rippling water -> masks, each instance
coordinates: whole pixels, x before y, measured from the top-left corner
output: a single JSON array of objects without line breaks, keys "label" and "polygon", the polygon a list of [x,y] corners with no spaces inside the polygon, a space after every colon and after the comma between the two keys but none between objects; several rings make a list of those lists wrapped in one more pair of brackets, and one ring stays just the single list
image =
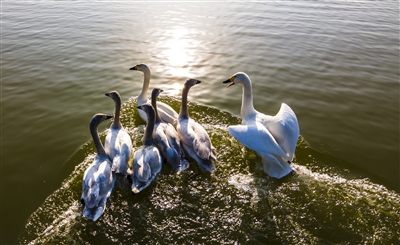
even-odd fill
[{"label": "rippling water", "polygon": [[[367,242],[390,243],[399,233],[399,166],[399,30],[398,5],[396,1],[331,1],[325,2],[288,1],[258,3],[135,3],[35,2],[2,2],[1,113],[1,179],[2,207],[1,244],[31,241],[57,243],[75,240],[92,243],[97,241],[156,242],[189,241],[201,243],[213,240],[220,241],[293,243],[332,242]],[[133,113],[132,98],[140,93],[143,74],[127,70],[141,61],[148,64],[152,70],[151,87],[160,85],[178,109],[180,89],[189,75],[202,81],[202,85],[189,92],[197,118],[207,127],[220,153],[218,171],[213,175],[206,175],[194,166],[187,172],[177,176],[165,168],[155,184],[141,196],[131,197],[123,181],[117,186],[104,216],[95,224],[82,219],[78,200],[83,170],[94,156],[87,123],[96,112],[112,113],[114,106],[103,94],[111,90],[119,90],[128,112]],[[289,104],[297,114],[302,136],[296,152],[297,175],[278,181],[269,178],[257,169],[258,160],[254,153],[238,145],[226,132],[226,125],[238,122],[242,92],[239,87],[225,88],[222,82],[238,71],[246,72],[253,81],[256,109],[267,114],[276,114],[281,102]],[[142,123],[135,115],[124,119],[138,145]]]}]

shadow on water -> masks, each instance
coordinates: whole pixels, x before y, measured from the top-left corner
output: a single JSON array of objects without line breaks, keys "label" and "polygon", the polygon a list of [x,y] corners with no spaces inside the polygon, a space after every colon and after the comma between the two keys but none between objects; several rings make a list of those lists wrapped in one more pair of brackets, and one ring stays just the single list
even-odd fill
[{"label": "shadow on water", "polygon": [[[69,244],[73,243],[108,244],[202,243],[229,244],[235,243],[272,244],[368,243],[393,244],[400,235],[400,197],[397,193],[371,181],[363,173],[348,168],[347,163],[328,155],[312,150],[301,136],[298,145],[295,162],[296,174],[277,180],[269,177],[260,170],[259,157],[252,151],[247,149],[234,140],[226,130],[228,125],[240,123],[240,119],[227,112],[190,102],[189,108],[191,116],[206,128],[218,153],[215,173],[210,174],[202,172],[194,161],[190,161],[190,168],[180,173],[174,173],[168,164],[164,164],[161,173],[151,185],[138,195],[132,196],[128,179],[119,176],[105,212],[97,222],[89,221],[82,216],[82,206],[79,201],[81,193],[81,183],[85,169],[92,162],[94,155],[94,148],[91,141],[83,145],[66,163],[62,174],[68,173],[61,185],[30,217],[19,239],[21,244]],[[135,99],[131,99],[123,104],[121,121],[129,131],[135,148],[140,147],[144,128],[143,123],[136,112]],[[159,98],[179,110],[180,101],[170,97]],[[104,141],[106,130],[100,135]]]}]

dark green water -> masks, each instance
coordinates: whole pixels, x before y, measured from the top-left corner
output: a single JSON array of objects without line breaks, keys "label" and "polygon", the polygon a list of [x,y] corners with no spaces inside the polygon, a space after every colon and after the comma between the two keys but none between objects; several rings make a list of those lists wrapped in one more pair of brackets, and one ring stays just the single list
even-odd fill
[{"label": "dark green water", "polygon": [[[363,243],[390,244],[399,232],[398,202],[400,190],[399,141],[399,10],[397,1],[281,1],[241,3],[73,2],[59,1],[55,2],[3,1],[1,5],[1,145],[1,244],[14,244],[35,241],[68,242],[70,238],[89,243],[100,241],[163,242],[207,243],[211,240],[247,242],[253,241],[290,244],[307,243]],[[97,112],[112,113],[115,105],[103,94],[115,89],[121,94],[125,110],[132,113],[132,101],[142,88],[143,74],[127,70],[138,63],[147,63],[152,71],[150,88],[161,87],[177,109],[183,82],[190,76],[202,80],[201,85],[191,90],[189,98],[198,114],[193,114],[209,131],[220,154],[218,169],[214,175],[203,174],[194,164],[187,172],[177,175],[164,168],[156,183],[140,196],[132,197],[122,181],[117,185],[105,214],[97,223],[91,223],[82,218],[78,200],[82,175],[94,154],[88,125],[91,117]],[[299,120],[301,137],[296,152],[296,163],[300,174],[276,181],[259,171],[255,154],[237,144],[226,132],[226,126],[238,122],[241,100],[241,88],[234,86],[226,89],[222,82],[238,71],[246,72],[253,81],[254,105],[258,111],[271,115],[276,114],[282,102],[287,103],[295,112]],[[135,116],[125,115],[125,121],[138,145],[143,123]],[[102,125],[99,131],[104,132],[108,125]]]}]

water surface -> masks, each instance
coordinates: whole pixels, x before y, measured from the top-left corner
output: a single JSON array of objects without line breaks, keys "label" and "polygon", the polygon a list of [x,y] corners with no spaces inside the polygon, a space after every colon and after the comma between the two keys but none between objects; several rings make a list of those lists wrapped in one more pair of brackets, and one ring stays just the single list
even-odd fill
[{"label": "water surface", "polygon": [[[203,243],[202,237],[229,242],[229,237],[242,243],[250,241],[302,242],[283,235],[294,227],[305,241],[372,241],[373,234],[398,234],[398,227],[391,225],[392,219],[398,219],[398,213],[393,212],[399,191],[399,28],[398,7],[395,1],[360,1],[298,2],[284,1],[259,3],[162,3],[2,2],[1,115],[1,195],[1,243],[18,243],[17,236],[26,239],[48,239],[46,229],[55,238],[65,239],[63,233],[50,232],[52,222],[70,223],[73,230],[85,236],[77,239],[90,242],[110,227],[106,223],[113,217],[126,217],[126,227],[132,227],[129,234],[141,237],[135,241],[120,232],[124,229],[110,230],[107,234],[120,241],[147,242],[161,241],[156,237],[143,235],[143,230],[163,231],[161,218],[178,227],[191,224],[181,235],[189,241]],[[114,106],[104,93],[117,89],[125,103],[140,93],[143,77],[141,73],[127,70],[138,63],[147,63],[152,70],[151,87],[158,86],[178,104],[181,86],[187,77],[194,77],[202,81],[201,86],[190,92],[190,99],[200,104],[199,111],[217,107],[224,116],[206,117],[203,122],[214,133],[213,140],[222,154],[219,170],[214,176],[207,176],[195,168],[182,175],[175,176],[167,171],[161,175],[156,185],[141,197],[132,199],[123,187],[117,189],[110,204],[122,210],[117,216],[111,207],[100,223],[90,224],[77,215],[81,212],[78,203],[80,175],[93,154],[88,126],[91,117],[97,112],[112,113]],[[254,154],[236,144],[226,133],[227,122],[215,121],[227,117],[239,116],[242,90],[236,86],[226,89],[222,82],[238,71],[246,72],[253,81],[255,109],[267,114],[275,115],[282,102],[289,104],[299,118],[301,137],[296,155],[297,166],[311,169],[312,173],[278,181],[272,180],[256,169],[257,159]],[[332,217],[347,216],[330,227],[317,224],[330,221],[324,212],[313,213],[312,208],[334,208],[330,202],[337,199],[340,207]],[[173,203],[183,200],[178,209],[191,214],[183,218],[169,212],[162,213],[158,199]],[[127,117],[126,122],[132,131],[144,123]],[[140,210],[151,210],[137,220],[130,217]],[[177,200],[164,200],[163,193],[175,194]],[[279,207],[276,200],[286,200],[290,208]],[[360,214],[352,207],[366,204],[366,209]],[[64,218],[53,219],[66,211],[73,219]],[[331,189],[332,196],[320,195],[314,201],[314,193],[328,193]],[[166,241],[178,240],[179,234],[171,234]],[[300,208],[312,218],[301,218]],[[229,150],[228,144],[235,144],[236,152]],[[270,236],[258,238],[265,229]],[[210,189],[198,191],[207,182]],[[244,206],[238,204],[247,201],[256,204]],[[283,221],[292,216],[287,228]],[[233,223],[231,231],[221,231]],[[87,237],[87,232],[92,229],[95,235]],[[220,238],[208,231],[220,232]],[[207,192],[214,194],[202,200]],[[336,240],[334,234],[345,234]],[[202,204],[206,210],[196,211]],[[238,213],[234,214],[233,207],[238,207]],[[138,229],[136,220],[143,224]],[[71,181],[73,187],[64,186]],[[358,191],[361,199],[356,199]]]}]

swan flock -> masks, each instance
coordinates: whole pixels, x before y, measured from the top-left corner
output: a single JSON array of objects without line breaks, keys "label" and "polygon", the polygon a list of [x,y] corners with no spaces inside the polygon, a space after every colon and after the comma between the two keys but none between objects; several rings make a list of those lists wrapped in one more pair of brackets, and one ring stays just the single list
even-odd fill
[{"label": "swan flock", "polygon": [[[114,116],[100,113],[95,114],[91,120],[89,127],[96,150],[96,154],[93,161],[86,170],[83,177],[81,201],[83,205],[83,215],[90,220],[96,221],[103,213],[106,207],[106,202],[112,192],[116,178],[120,176],[131,181],[131,189],[133,194],[138,194],[151,184],[160,172],[164,161],[170,164],[173,170],[177,172],[186,170],[190,165],[188,159],[194,160],[202,171],[214,173],[217,156],[217,151],[213,146],[209,136],[204,127],[189,116],[188,95],[190,89],[202,83],[198,79],[188,78],[182,86],[180,111],[176,112],[172,107],[157,100],[157,98],[163,90],[159,88],[153,88],[150,100],[147,95],[149,89],[151,70],[146,64],[139,64],[129,69],[142,72],[144,76],[142,89],[137,98],[137,109],[140,116],[146,124],[141,148],[133,149],[131,137],[120,122],[121,106],[121,97],[117,91],[112,91],[105,94],[113,100],[115,107]],[[297,117],[291,108],[283,102],[276,116],[266,115],[254,109],[253,103],[252,84],[248,75],[242,72],[238,72],[222,83],[228,83],[227,88],[237,84],[242,85],[241,125],[232,125],[228,127],[229,133],[244,146],[254,151],[260,156],[264,172],[269,176],[280,179],[293,171],[291,164],[293,160],[299,133],[299,127]],[[98,125],[102,122],[111,118],[113,119],[105,139],[104,148],[97,131]]]}]

